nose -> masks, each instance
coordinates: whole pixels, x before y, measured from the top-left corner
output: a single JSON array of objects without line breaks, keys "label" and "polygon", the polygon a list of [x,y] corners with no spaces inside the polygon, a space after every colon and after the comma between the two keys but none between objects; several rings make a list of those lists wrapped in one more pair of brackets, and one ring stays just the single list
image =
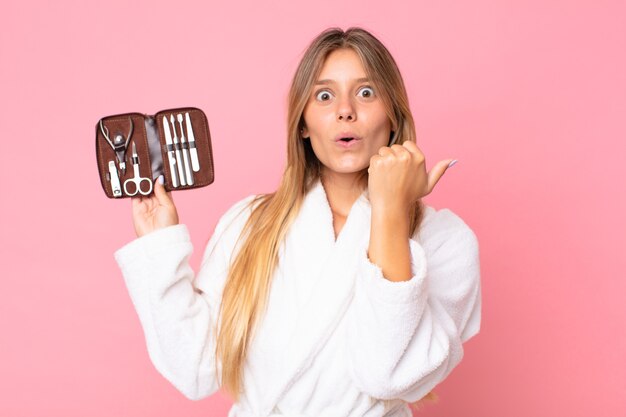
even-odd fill
[{"label": "nose", "polygon": [[352,102],[349,97],[342,100],[338,103],[337,114],[337,121],[352,121],[356,120],[356,113]]}]

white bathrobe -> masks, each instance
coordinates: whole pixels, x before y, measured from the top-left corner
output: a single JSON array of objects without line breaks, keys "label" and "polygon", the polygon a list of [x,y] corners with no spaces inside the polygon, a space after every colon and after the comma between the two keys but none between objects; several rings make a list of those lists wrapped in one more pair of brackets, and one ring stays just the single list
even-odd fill
[{"label": "white bathrobe", "polygon": [[[367,256],[371,210],[366,191],[356,200],[336,241],[330,207],[323,187],[318,180],[306,197],[302,208],[280,249],[280,260],[272,282],[268,310],[251,343],[244,371],[244,392],[229,412],[229,417],[304,416],[411,416],[407,403],[420,399],[442,381],[460,361],[463,355],[462,343],[480,331],[481,299],[478,242],[473,232],[453,211],[426,206],[425,218],[410,242],[413,278],[404,282],[389,282]],[[215,335],[210,330],[215,322],[231,255],[240,247],[236,240],[250,212],[245,206],[253,198],[253,194],[236,203],[221,217],[207,246],[199,272],[195,275],[188,262],[192,247],[186,225],[175,225],[150,233],[127,244],[115,254],[144,331],[149,355],[156,369],[188,398],[196,400],[206,397],[218,390],[216,374],[222,367],[214,363]]]}]

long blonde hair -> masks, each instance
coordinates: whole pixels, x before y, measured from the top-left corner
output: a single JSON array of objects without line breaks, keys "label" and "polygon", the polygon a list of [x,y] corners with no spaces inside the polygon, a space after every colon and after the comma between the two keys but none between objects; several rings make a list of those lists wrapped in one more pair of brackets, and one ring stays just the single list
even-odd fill
[{"label": "long blonde hair", "polygon": [[[217,337],[216,360],[222,364],[220,385],[237,401],[243,385],[243,369],[248,347],[257,324],[261,320],[265,310],[274,270],[277,264],[279,247],[290,226],[298,214],[305,196],[319,176],[321,163],[314,154],[309,140],[302,138],[301,130],[304,125],[303,113],[316,80],[329,53],[340,48],[351,48],[359,55],[367,75],[378,90],[391,122],[393,132],[390,142],[400,144],[407,140],[415,140],[415,129],[403,80],[392,56],[381,42],[364,29],[354,27],[343,31],[338,28],[330,28],[319,34],[306,49],[293,78],[288,97],[287,132],[287,164],[278,189],[273,193],[260,195],[251,202],[254,207],[239,237],[242,242],[240,249],[231,265],[224,288],[218,321],[220,325]],[[415,231],[423,218],[423,204],[417,200],[411,214],[410,237]]]}]

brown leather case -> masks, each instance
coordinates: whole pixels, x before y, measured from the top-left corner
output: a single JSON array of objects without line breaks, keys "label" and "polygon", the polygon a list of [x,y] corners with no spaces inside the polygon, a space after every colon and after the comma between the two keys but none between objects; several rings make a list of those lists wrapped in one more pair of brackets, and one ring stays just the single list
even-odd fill
[{"label": "brown leather case", "polygon": [[[171,191],[196,188],[210,185],[214,180],[214,169],[210,133],[207,118],[202,110],[192,107],[186,107],[158,111],[154,116],[138,113],[127,113],[103,117],[96,125],[96,151],[100,181],[103,189],[108,198],[122,198],[152,194],[154,181],[163,174],[165,190]],[[168,128],[172,141],[170,145],[165,138]],[[178,114],[182,115],[182,123],[178,121]],[[163,116],[167,119],[167,128],[164,124]],[[170,123],[172,114],[174,118],[174,124]],[[133,146],[137,156],[133,156]],[[192,143],[190,137],[195,139]]]}]

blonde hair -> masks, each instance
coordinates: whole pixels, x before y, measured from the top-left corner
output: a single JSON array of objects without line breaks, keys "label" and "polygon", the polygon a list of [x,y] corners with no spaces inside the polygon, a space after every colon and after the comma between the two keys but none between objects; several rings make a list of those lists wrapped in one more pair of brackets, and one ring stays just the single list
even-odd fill
[{"label": "blonde hair", "polygon": [[[394,59],[381,42],[364,29],[354,27],[343,31],[338,28],[330,28],[319,34],[306,49],[292,80],[288,98],[287,131],[287,163],[279,187],[274,193],[259,195],[249,203],[254,206],[239,238],[243,242],[231,265],[223,292],[218,320],[220,324],[217,337],[216,362],[222,364],[220,385],[237,401],[243,386],[243,369],[248,347],[257,324],[264,314],[274,270],[277,264],[279,247],[290,226],[298,214],[305,196],[320,175],[321,164],[313,152],[309,141],[301,137],[301,130],[304,125],[303,113],[316,80],[329,53],[339,48],[350,48],[356,52],[362,61],[365,71],[379,93],[388,114],[394,134],[389,143],[401,144],[407,140],[415,140],[415,129],[404,84]],[[423,217],[423,203],[416,201],[411,214],[410,237],[418,227]],[[367,170],[363,170],[363,178],[367,180]]]}]

